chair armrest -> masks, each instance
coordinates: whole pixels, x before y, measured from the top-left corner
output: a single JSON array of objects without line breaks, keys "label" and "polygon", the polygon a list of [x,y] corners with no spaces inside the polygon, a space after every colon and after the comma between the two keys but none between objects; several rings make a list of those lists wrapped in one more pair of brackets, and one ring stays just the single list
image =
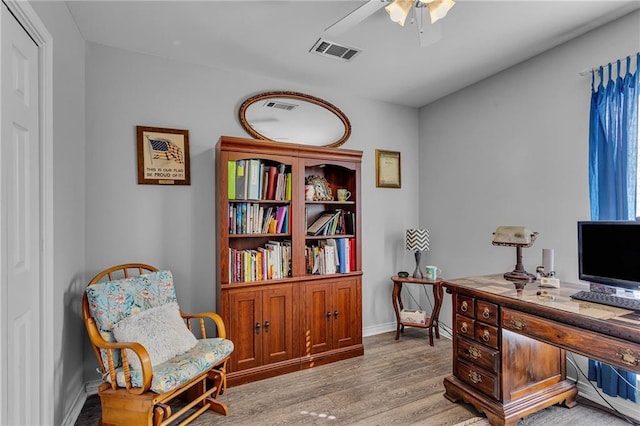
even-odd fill
[{"label": "chair armrest", "polygon": [[205,319],[209,319],[215,323],[217,329],[218,337],[222,338],[226,338],[226,329],[223,321],[221,316],[214,312],[209,312],[190,314],[185,313],[180,311],[182,318],[186,320],[188,328],[193,332],[192,325],[192,320],[197,320],[202,339],[207,337],[205,327]]},{"label": "chair armrest", "polygon": [[[104,374],[109,376],[111,382],[111,386],[114,390],[118,388],[115,366],[113,360],[112,350],[116,350],[120,351],[123,364],[126,387],[129,393],[136,394],[141,394],[150,389],[153,375],[153,369],[149,355],[144,346],[136,342],[107,342],[101,335],[93,318],[86,319],[86,328],[95,352],[100,362],[100,367]],[[131,385],[131,378],[129,365],[127,361],[128,354],[124,349],[129,349],[139,358],[142,369],[142,387],[137,388]],[[100,349],[104,349],[107,356],[107,362],[108,368],[105,368]]]}]

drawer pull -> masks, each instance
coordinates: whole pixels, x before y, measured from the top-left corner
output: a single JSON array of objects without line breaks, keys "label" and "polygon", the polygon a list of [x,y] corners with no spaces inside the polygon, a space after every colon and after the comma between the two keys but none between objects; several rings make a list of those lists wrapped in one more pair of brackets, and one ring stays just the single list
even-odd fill
[{"label": "drawer pull", "polygon": [[467,352],[468,352],[468,356],[473,359],[476,360],[482,357],[482,355],[480,351],[475,347],[474,346],[470,346]]},{"label": "drawer pull", "polygon": [[466,322],[465,322],[461,324],[460,329],[462,333],[466,334],[468,331],[468,326]]},{"label": "drawer pull", "polygon": [[620,358],[623,363],[629,365],[633,366],[637,366],[640,362],[639,357],[640,359],[640,354],[636,353],[635,353],[629,349],[626,349],[622,350],[617,350],[616,355]]},{"label": "drawer pull", "polygon": [[480,374],[474,371],[470,371],[469,373],[469,377],[471,381],[475,384],[481,383],[482,382],[482,378]]},{"label": "drawer pull", "polygon": [[482,336],[482,340],[485,342],[489,342],[490,338],[490,334],[489,330],[485,329],[483,332]]},{"label": "drawer pull", "polygon": [[515,317],[511,319],[510,322],[513,327],[518,330],[522,330],[526,328],[527,325],[525,321],[520,318],[517,318]]},{"label": "drawer pull", "polygon": [[468,310],[468,305],[467,301],[463,301],[461,304],[460,309],[463,312],[467,312]]},{"label": "drawer pull", "polygon": [[484,319],[489,319],[490,317],[490,309],[487,307],[485,307],[483,311],[482,315]]}]

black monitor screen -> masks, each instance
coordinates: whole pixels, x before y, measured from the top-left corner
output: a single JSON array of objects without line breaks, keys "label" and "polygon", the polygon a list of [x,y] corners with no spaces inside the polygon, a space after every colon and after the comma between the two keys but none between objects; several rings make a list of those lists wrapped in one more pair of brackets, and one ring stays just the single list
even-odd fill
[{"label": "black monitor screen", "polygon": [[578,223],[578,241],[579,279],[586,281],[618,287],[640,289],[640,222],[626,221],[587,221]]}]

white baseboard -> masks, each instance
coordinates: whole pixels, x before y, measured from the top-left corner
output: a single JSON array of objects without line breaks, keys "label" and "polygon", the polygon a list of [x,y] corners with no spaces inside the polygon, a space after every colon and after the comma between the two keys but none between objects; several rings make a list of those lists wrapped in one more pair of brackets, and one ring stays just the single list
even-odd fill
[{"label": "white baseboard", "polygon": [[[396,322],[390,322],[392,323],[387,323],[363,328],[363,337],[366,337],[380,334],[388,332],[394,332],[396,329]],[[439,330],[440,330],[440,337],[448,340],[451,340],[451,336],[449,331],[441,326]]]},{"label": "white baseboard", "polygon": [[396,330],[396,321],[363,328],[363,337],[366,337],[384,333]]},{"label": "white baseboard", "polygon": [[98,389],[101,384],[103,383],[102,380],[93,380],[95,381],[88,382],[85,384],[85,388],[86,396],[90,396],[95,395],[98,393]]},{"label": "white baseboard", "polygon": [[577,386],[579,395],[593,402],[606,408],[611,409],[604,400],[606,400],[617,411],[623,415],[632,419],[640,423],[640,404],[632,402],[626,399],[618,398],[613,398],[603,393],[601,389],[595,390],[589,382],[585,383],[583,379],[578,382]]},{"label": "white baseboard", "polygon": [[64,419],[63,418],[62,426],[74,426],[81,412],[87,397],[85,387],[80,387],[73,401],[71,408],[67,413]]},{"label": "white baseboard", "polygon": [[102,382],[101,380],[94,380],[96,381],[87,382],[78,392],[75,398],[71,408],[65,417],[62,423],[62,426],[74,426],[79,416],[86,401],[88,396],[94,395],[98,393],[98,388]]}]

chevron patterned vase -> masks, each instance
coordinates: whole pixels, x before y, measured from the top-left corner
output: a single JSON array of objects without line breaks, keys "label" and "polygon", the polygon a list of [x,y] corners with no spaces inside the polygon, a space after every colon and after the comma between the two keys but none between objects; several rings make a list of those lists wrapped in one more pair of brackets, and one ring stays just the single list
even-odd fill
[{"label": "chevron patterned vase", "polygon": [[424,278],[420,266],[421,252],[429,250],[429,233],[428,229],[406,229],[406,249],[409,250],[415,251],[416,267],[413,274],[413,278]]}]

